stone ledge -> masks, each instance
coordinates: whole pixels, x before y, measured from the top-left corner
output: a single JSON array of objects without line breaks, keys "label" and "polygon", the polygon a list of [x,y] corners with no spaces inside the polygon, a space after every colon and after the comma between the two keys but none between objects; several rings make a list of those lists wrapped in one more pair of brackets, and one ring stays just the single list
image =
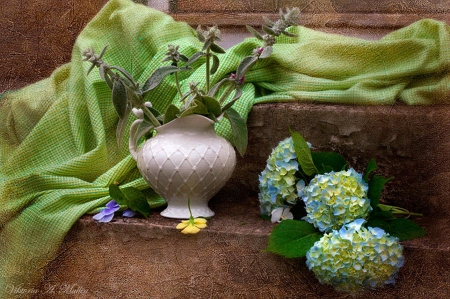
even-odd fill
[{"label": "stone ledge", "polygon": [[[35,299],[83,298],[251,298],[342,298],[342,293],[335,292],[332,288],[318,284],[313,274],[306,267],[304,259],[286,259],[263,251],[267,245],[268,235],[273,226],[270,222],[259,218],[257,199],[230,189],[221,191],[212,201],[211,206],[218,213],[198,235],[184,236],[174,228],[178,221],[163,218],[154,212],[149,219],[125,219],[118,217],[115,222],[104,224],[97,223],[88,215],[79,220],[66,238],[57,259],[50,264]],[[404,242],[406,263],[399,273],[396,285],[369,292],[360,298],[422,298],[426,295],[432,298],[444,298],[449,293],[450,263],[448,231],[446,220],[428,219],[420,224],[436,230],[429,231],[429,238]],[[53,286],[61,287],[70,286],[79,293],[47,294],[46,290]]]},{"label": "stone ledge", "polygon": [[407,208],[412,211],[421,211],[427,215],[437,214],[450,217],[450,203],[447,198],[450,193],[450,118],[450,105],[416,106],[395,105],[391,106],[359,106],[293,102],[282,103],[258,104],[253,107],[248,119],[249,135],[249,148],[244,158],[238,158],[237,167],[229,183],[230,184],[257,194],[258,190],[258,176],[265,166],[270,152],[280,141],[289,136],[289,128],[300,132],[317,150],[338,152],[343,155],[356,170],[363,172],[369,160],[375,158],[379,167],[379,173],[386,177],[395,177],[386,186],[385,191],[382,195],[383,199],[389,203]]}]

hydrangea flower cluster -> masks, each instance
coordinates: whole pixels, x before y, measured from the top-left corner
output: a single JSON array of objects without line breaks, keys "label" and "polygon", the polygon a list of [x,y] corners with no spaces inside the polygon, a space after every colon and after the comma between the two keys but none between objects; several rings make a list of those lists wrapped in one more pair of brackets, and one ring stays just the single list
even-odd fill
[{"label": "hydrangea flower cluster", "polygon": [[307,216],[302,219],[310,223],[323,232],[328,232],[339,229],[345,224],[353,221],[359,218],[365,218],[372,209],[370,205],[370,200],[367,196],[368,186],[360,174],[350,167],[349,171],[331,172],[321,175],[316,175],[304,189],[302,198],[306,207]]},{"label": "hydrangea flower cluster", "polygon": [[334,230],[330,233],[325,234],[306,254],[307,260],[306,262],[309,269],[313,271],[320,282],[333,285],[337,289],[350,292],[356,292],[361,291],[363,287],[370,288],[374,288],[382,286],[385,284],[393,284],[398,270],[403,266],[404,258],[402,254],[402,247],[399,243],[397,238],[391,236],[383,230],[379,228],[363,227],[364,219],[359,219],[345,225],[339,230]]},{"label": "hydrangea flower cluster", "polygon": [[[259,176],[259,185],[260,191],[259,196],[261,215],[270,216],[273,210],[280,207],[284,207],[288,204],[295,204],[299,197],[298,195],[296,182],[298,179],[296,176],[299,166],[295,152],[293,142],[291,136],[278,144],[273,150],[267,161],[266,167]],[[300,189],[305,183],[301,179],[297,184]]]}]

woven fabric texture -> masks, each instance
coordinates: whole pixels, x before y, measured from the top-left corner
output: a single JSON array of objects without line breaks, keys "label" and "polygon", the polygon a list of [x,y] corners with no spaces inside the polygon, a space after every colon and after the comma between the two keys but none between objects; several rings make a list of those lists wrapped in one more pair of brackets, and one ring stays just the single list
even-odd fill
[{"label": "woven fabric texture", "polygon": [[[180,45],[180,51],[190,56],[201,47],[195,36],[195,31],[185,23],[177,22],[165,14],[127,0],[110,0],[80,34],[73,49],[71,62],[55,70],[51,77],[19,90],[0,95],[0,298],[23,298],[28,295],[11,292],[14,287],[23,286],[30,288],[38,284],[47,264],[55,257],[64,237],[78,218],[87,212],[108,202],[108,185],[115,181],[142,189],[148,189],[128,151],[126,139],[118,149],[115,137],[115,128],[118,120],[111,102],[111,92],[95,70],[86,77],[89,63],[82,61],[82,50],[93,46],[98,53],[107,43],[109,47],[104,58],[110,65],[118,65],[128,70],[140,82],[144,82],[160,64],[169,43]],[[234,106],[245,118],[255,103],[282,101],[317,101],[333,103],[364,105],[393,104],[397,101],[413,105],[449,103],[450,28],[446,24],[430,20],[423,20],[390,34],[377,42],[322,33],[302,27],[293,28],[299,38],[280,38],[272,56],[256,65],[248,74],[243,97]],[[214,83],[235,70],[240,60],[249,54],[260,43],[254,39],[247,39],[222,56],[220,68],[213,78]],[[162,110],[176,98],[177,91],[172,78],[168,77],[149,99],[157,109]],[[189,82],[201,79],[204,71],[201,66],[197,71],[180,73],[184,90]],[[219,134],[230,138],[230,127],[224,123],[217,126]],[[149,191],[149,198],[158,199],[158,195]]]}]

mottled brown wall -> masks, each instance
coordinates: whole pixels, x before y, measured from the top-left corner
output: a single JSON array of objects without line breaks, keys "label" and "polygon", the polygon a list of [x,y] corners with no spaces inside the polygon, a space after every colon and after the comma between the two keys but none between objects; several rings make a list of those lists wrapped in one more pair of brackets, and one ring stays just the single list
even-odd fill
[{"label": "mottled brown wall", "polygon": [[12,88],[16,88],[49,76],[55,68],[69,61],[72,48],[75,40],[79,33],[90,20],[108,0],[49,0],[41,1],[33,0],[29,1],[19,0],[2,0],[0,6],[0,92]]}]

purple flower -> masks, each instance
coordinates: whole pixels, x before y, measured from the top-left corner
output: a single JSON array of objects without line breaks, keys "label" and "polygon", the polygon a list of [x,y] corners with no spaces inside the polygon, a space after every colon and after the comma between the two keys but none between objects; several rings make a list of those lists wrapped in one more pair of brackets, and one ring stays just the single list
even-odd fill
[{"label": "purple flower", "polygon": [[[106,204],[106,208],[104,209],[99,213],[93,216],[94,219],[100,222],[109,222],[113,219],[114,215],[114,213],[120,209],[120,205],[114,200],[112,200]],[[124,211],[122,216],[130,218],[135,216],[136,212],[130,209],[128,209]]]},{"label": "purple flower", "polygon": [[110,222],[114,216],[114,214],[120,207],[118,203],[114,200],[112,200],[106,204],[106,208],[104,209],[99,213],[92,217],[96,220],[100,222]]},{"label": "purple flower", "polygon": [[125,217],[126,217],[130,218],[135,216],[136,214],[136,212],[130,209],[128,209],[124,211],[122,216]]}]

